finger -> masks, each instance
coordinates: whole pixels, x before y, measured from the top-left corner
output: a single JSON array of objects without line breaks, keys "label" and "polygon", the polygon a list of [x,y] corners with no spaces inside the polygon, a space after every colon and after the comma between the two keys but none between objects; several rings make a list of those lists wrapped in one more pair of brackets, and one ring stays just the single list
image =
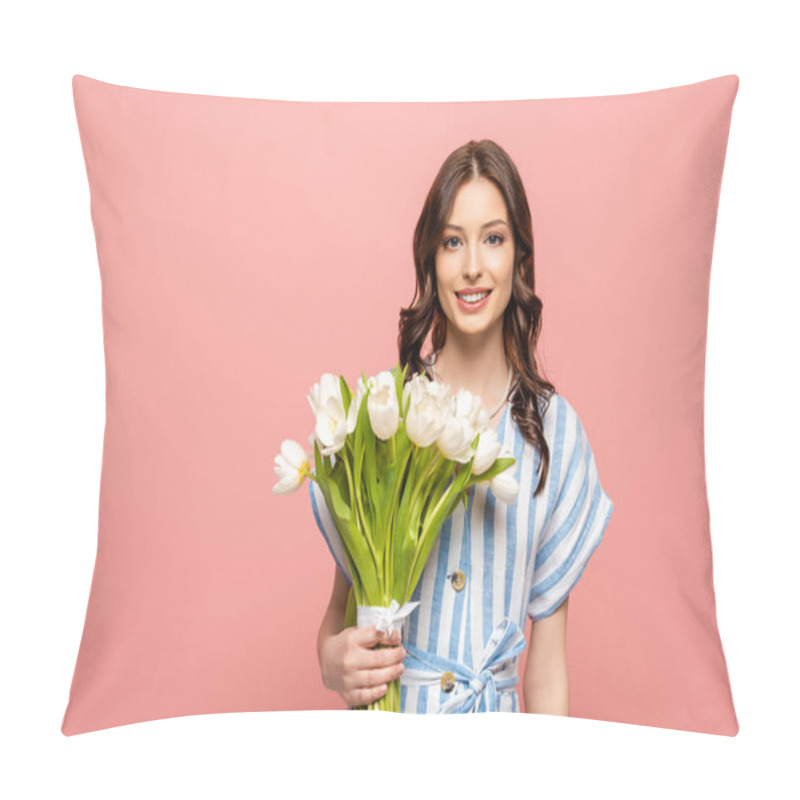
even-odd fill
[{"label": "finger", "polygon": [[361,671],[358,673],[356,685],[360,688],[368,688],[390,682],[400,678],[404,670],[404,665],[400,662],[383,667]]},{"label": "finger", "polygon": [[404,670],[404,665],[401,662],[381,667],[360,670],[353,674],[353,680],[351,686],[355,689],[371,688],[377,686],[396,680],[401,676]]},{"label": "finger", "polygon": [[376,686],[353,691],[350,695],[350,699],[347,701],[350,706],[360,706],[367,705],[376,701],[386,694],[388,687],[386,683]]},{"label": "finger", "polygon": [[407,654],[405,649],[399,645],[369,650],[364,653],[365,657],[363,662],[364,668],[371,669],[377,669],[398,664],[404,660]]},{"label": "finger", "polygon": [[368,648],[372,647],[383,639],[383,633],[378,631],[375,625],[371,625],[363,628],[357,628],[354,635],[357,642],[361,647]]},{"label": "finger", "polygon": [[391,646],[395,646],[401,643],[402,639],[400,631],[396,629],[390,634],[384,634],[383,639],[379,642],[382,644]]},{"label": "finger", "polygon": [[373,648],[376,644],[389,645],[400,641],[399,631],[394,631],[391,636],[382,631],[378,631],[375,625],[372,625],[358,630],[357,639],[360,645],[368,649]]},{"label": "finger", "polygon": [[399,644],[402,639],[401,634],[399,630],[395,629],[389,638],[389,644]]}]

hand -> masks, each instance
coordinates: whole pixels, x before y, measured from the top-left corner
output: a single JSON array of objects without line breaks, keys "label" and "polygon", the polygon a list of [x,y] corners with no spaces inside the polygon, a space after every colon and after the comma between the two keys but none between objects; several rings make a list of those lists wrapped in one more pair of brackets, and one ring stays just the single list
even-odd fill
[{"label": "hand", "polygon": [[[349,627],[325,639],[320,650],[320,661],[324,686],[339,694],[349,707],[364,706],[377,700],[386,693],[389,682],[399,677],[403,670],[402,662],[407,653],[402,646],[400,632],[395,630],[389,638],[373,625],[365,628]],[[389,646],[376,649],[371,649],[378,644]]]}]

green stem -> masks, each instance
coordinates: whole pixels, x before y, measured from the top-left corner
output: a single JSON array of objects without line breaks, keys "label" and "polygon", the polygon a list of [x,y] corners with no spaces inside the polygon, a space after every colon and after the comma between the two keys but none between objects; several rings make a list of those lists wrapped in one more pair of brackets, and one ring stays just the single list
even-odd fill
[{"label": "green stem", "polygon": [[[370,535],[367,530],[364,537],[366,540],[372,556],[376,569],[380,576],[381,567],[378,556]],[[347,458],[344,458],[343,461],[347,475],[351,498],[355,497],[354,482]],[[357,500],[359,507],[361,502]],[[361,512],[363,516],[363,508]]]},{"label": "green stem", "polygon": [[[404,596],[409,596],[411,578],[415,571],[418,558],[427,534],[430,528],[430,521],[426,527],[423,523],[423,530],[419,538],[410,567]],[[443,493],[436,505],[427,516],[427,520],[433,520],[442,506],[450,501],[452,491],[456,484],[455,479],[446,492]]]},{"label": "green stem", "polygon": [[[368,523],[367,516],[365,513],[361,497],[361,485],[356,485],[354,480],[351,480],[351,492],[354,488],[354,499],[362,521],[363,529],[370,540],[371,540],[371,527]],[[349,465],[346,461],[345,464],[348,471],[348,476],[350,476]],[[353,449],[352,454],[355,460],[355,453]]]},{"label": "green stem", "polygon": [[429,476],[434,473],[443,459],[438,448],[434,445],[434,451],[428,463],[424,469],[423,474],[419,480],[411,501],[410,507],[412,511],[415,507],[418,495],[422,491],[426,488],[426,483]]},{"label": "green stem", "polygon": [[[414,451],[414,445],[410,443],[408,447],[406,447],[402,462],[399,466],[392,491],[392,499],[387,523],[389,531],[394,531],[396,526],[397,513],[399,509],[398,499],[403,480],[408,462]],[[395,541],[393,537],[390,542],[387,542],[386,547],[388,554],[388,566],[386,575],[387,583],[394,590],[394,581],[393,570]],[[393,446],[393,464],[396,464],[397,453],[394,449],[394,437],[391,441]],[[405,535],[404,531],[400,535]]]}]

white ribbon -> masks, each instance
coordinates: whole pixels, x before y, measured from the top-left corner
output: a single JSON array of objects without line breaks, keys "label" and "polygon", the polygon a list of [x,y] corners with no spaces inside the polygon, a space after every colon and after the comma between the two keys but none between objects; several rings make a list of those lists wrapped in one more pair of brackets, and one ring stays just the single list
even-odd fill
[{"label": "white ribbon", "polygon": [[405,618],[419,605],[419,601],[407,602],[401,607],[394,598],[389,606],[357,606],[357,628],[363,628],[375,624],[378,631],[384,631],[390,635],[396,630],[400,631],[402,637],[402,629]]}]

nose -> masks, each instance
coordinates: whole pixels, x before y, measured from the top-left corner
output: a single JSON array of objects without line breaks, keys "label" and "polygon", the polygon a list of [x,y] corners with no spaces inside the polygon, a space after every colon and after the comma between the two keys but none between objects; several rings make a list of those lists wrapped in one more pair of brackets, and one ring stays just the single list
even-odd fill
[{"label": "nose", "polygon": [[466,257],[463,270],[463,274],[466,279],[473,281],[482,274],[482,270],[476,249],[471,249]]}]

